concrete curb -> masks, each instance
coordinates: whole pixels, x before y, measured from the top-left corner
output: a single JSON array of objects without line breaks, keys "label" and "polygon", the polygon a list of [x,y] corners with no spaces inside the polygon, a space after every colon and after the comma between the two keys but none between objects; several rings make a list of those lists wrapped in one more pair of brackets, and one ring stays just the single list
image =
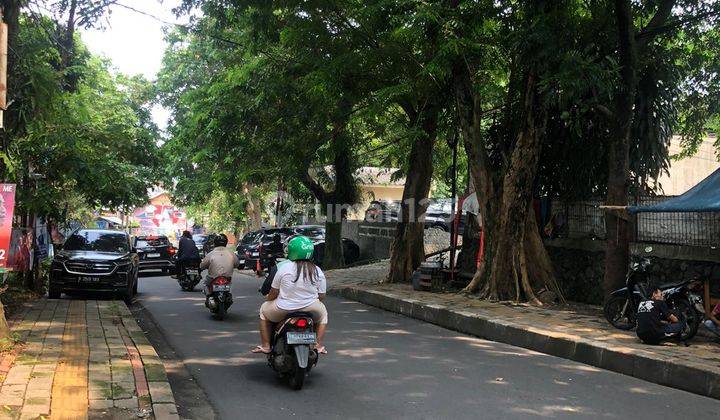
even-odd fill
[{"label": "concrete curb", "polygon": [[643,380],[713,398],[720,399],[720,374],[709,371],[700,364],[695,366],[633,349],[553,331],[516,324],[503,320],[493,319],[474,313],[455,310],[439,305],[426,304],[418,300],[398,296],[390,292],[364,289],[351,286],[339,286],[327,290],[330,295],[337,296],[431,323],[448,329],[490,340],[500,342],[567,359],[638,378]]}]

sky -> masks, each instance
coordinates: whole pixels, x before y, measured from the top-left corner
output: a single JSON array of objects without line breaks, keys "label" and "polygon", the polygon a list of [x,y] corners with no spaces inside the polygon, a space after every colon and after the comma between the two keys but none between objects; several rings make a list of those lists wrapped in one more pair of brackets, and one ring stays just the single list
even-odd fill
[{"label": "sky", "polygon": [[[109,58],[118,72],[131,75],[141,74],[151,80],[155,80],[160,67],[165,46],[163,29],[167,25],[154,18],[128,9],[119,5],[113,5],[106,18],[104,30],[80,30],[81,37],[92,52]],[[166,22],[172,22],[183,23],[187,22],[187,18],[178,18],[173,14],[172,9],[180,4],[181,0],[120,0],[119,3],[152,15]],[[153,119],[162,130],[166,127],[170,111],[157,105],[153,110]]]}]

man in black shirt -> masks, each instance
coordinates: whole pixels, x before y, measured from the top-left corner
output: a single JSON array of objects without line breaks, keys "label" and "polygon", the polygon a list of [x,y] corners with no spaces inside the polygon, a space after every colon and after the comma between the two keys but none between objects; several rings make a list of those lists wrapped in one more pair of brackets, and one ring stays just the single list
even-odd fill
[{"label": "man in black shirt", "polygon": [[638,308],[637,319],[637,335],[645,344],[658,344],[665,340],[675,337],[683,330],[684,326],[679,320],[676,315],[672,314],[664,300],[662,292],[659,288],[654,287],[651,298],[640,303]]},{"label": "man in black shirt", "polygon": [[200,254],[190,232],[186,230],[182,235],[179,242],[179,246],[176,263],[176,271],[178,275],[182,274],[184,266],[194,263],[199,264],[200,260]]}]

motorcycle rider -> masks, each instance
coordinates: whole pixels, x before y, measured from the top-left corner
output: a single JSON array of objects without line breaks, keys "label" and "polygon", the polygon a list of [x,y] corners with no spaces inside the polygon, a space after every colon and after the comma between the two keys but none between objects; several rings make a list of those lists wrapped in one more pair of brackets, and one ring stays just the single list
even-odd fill
[{"label": "motorcycle rider", "polygon": [[679,335],[685,327],[684,322],[681,322],[676,315],[672,313],[665,302],[661,289],[653,286],[651,298],[643,301],[639,304],[637,316],[637,336],[646,344],[651,344],[655,345]]},{"label": "motorcycle rider", "polygon": [[325,299],[326,289],[326,278],[321,269],[314,264],[313,260],[314,245],[308,237],[298,236],[288,242],[287,260],[277,264],[277,271],[272,281],[271,289],[260,309],[260,325],[261,345],[257,346],[251,352],[268,354],[271,350],[270,342],[273,323],[281,322],[288,313],[300,311],[311,313],[316,327],[318,353],[326,354],[327,352],[323,344],[328,318],[327,310],[321,301]]},{"label": "motorcycle rider", "polygon": [[176,264],[176,271],[177,275],[183,274],[184,265],[185,266],[192,262],[198,262],[201,260],[199,251],[189,231],[185,230],[183,232],[179,242]]},{"label": "motorcycle rider", "polygon": [[222,233],[214,237],[214,249],[204,257],[200,265],[200,269],[207,269],[208,273],[205,279],[205,284],[204,291],[207,296],[209,291],[208,286],[212,280],[218,277],[223,277],[232,278],[234,268],[239,268],[239,260],[237,256],[231,249],[227,247],[228,239],[226,235]]}]

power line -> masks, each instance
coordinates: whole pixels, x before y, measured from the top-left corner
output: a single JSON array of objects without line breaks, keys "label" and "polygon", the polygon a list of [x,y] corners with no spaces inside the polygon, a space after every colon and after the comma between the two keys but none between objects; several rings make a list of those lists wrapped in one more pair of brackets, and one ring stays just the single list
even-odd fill
[{"label": "power line", "polygon": [[175,26],[181,28],[198,35],[205,36],[223,42],[233,45],[242,47],[246,46],[244,44],[211,34],[204,33],[198,29],[192,26],[175,22],[171,22],[164,20],[164,19],[152,14],[121,3],[114,3],[116,5],[139,14],[149,17],[155,20],[164,24],[169,25]]}]

